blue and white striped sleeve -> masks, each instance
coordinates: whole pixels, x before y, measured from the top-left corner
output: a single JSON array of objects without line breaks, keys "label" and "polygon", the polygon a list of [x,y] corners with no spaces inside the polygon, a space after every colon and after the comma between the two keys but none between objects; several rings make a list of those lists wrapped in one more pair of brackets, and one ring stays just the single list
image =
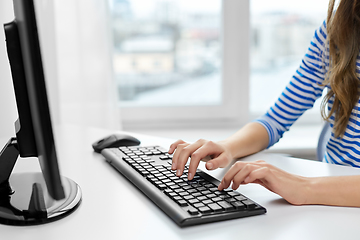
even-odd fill
[{"label": "blue and white striped sleeve", "polygon": [[327,34],[326,33],[326,23],[324,22],[319,29],[317,29],[308,49],[302,61],[300,66],[273,106],[261,117],[255,120],[266,128],[269,136],[269,141],[268,148],[275,144],[282,137],[284,132],[289,130],[293,123],[307,110],[313,107],[315,101],[321,97],[324,86],[321,85],[325,78],[328,62],[325,52]]}]

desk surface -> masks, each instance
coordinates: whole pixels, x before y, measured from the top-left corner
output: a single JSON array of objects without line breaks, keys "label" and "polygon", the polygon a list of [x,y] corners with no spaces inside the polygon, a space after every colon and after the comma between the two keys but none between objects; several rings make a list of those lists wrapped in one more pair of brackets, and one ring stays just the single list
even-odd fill
[{"label": "desk surface", "polygon": [[[263,215],[208,224],[185,228],[180,228],[147,198],[122,176],[106,163],[102,156],[93,152],[91,146],[93,142],[111,133],[109,130],[91,129],[71,126],[56,129],[56,137],[61,173],[77,182],[82,188],[83,200],[79,208],[71,215],[58,221],[39,226],[19,227],[0,225],[1,239],[35,239],[39,240],[74,239],[190,239],[268,239],[293,239],[354,239],[359,237],[358,229],[360,222],[360,208],[335,207],[323,206],[294,206],[289,204],[277,195],[255,184],[243,185],[237,190],[267,208],[268,212]],[[360,169],[331,165],[314,161],[291,158],[284,155],[259,153],[246,158],[248,161],[263,159],[287,171],[304,176],[327,176],[360,174]],[[19,159],[15,167],[15,172],[32,171],[39,171],[37,159]],[[159,145],[168,147],[172,140],[133,134],[142,141],[142,145]],[[216,177],[221,178],[226,169],[208,172]],[[0,144],[5,144],[6,139],[1,139]]]}]

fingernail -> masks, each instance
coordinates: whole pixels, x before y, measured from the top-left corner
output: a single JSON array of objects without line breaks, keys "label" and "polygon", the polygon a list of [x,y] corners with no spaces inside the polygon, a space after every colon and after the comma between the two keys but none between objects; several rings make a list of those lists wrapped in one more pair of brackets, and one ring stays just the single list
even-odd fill
[{"label": "fingernail", "polygon": [[176,172],[177,176],[179,176],[181,175],[181,171],[179,170],[177,170],[177,174]]},{"label": "fingernail", "polygon": [[193,176],[193,174],[192,173],[188,173],[188,179],[191,180]]},{"label": "fingernail", "polygon": [[211,163],[207,163],[207,168],[210,170],[214,169],[213,168],[213,164]]},{"label": "fingernail", "polygon": [[222,183],[220,183],[218,187],[219,190],[221,191],[223,188]]},{"label": "fingernail", "polygon": [[174,169],[175,171],[176,167],[175,162],[174,164],[173,162],[171,167],[173,171]]}]

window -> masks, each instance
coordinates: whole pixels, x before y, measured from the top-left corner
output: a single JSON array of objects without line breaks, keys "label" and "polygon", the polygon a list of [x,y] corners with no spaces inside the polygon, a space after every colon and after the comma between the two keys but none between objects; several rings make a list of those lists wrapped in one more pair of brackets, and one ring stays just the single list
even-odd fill
[{"label": "window", "polygon": [[118,87],[119,101],[124,127],[139,126],[179,124],[197,126],[204,125],[204,120],[209,124],[229,122],[247,122],[248,102],[248,15],[248,2],[235,0],[148,0],[110,0],[110,9],[112,20],[113,50],[113,64],[115,79]]},{"label": "window", "polygon": [[[278,97],[300,64],[315,31],[326,18],[328,0],[319,0],[315,1],[305,0],[296,2],[283,0],[195,0],[110,0],[114,49],[113,63],[119,94],[119,104],[125,129],[133,127],[166,126],[240,126],[250,120],[263,114]],[[314,109],[308,111],[302,119],[308,122],[320,121],[319,112],[320,101],[316,101]]]},{"label": "window", "polygon": [[[275,0],[271,1],[265,0],[250,0],[251,21],[251,30],[250,63],[251,68],[250,77],[250,111],[252,116],[258,116],[263,114],[278,97],[299,66],[313,36],[315,31],[322,23],[326,19],[328,0],[319,0],[313,1],[309,0],[297,1]],[[306,112],[307,117],[302,117],[305,121],[310,122],[314,121],[314,115],[320,116],[319,106],[321,101],[318,100],[315,104],[314,108]]]}]

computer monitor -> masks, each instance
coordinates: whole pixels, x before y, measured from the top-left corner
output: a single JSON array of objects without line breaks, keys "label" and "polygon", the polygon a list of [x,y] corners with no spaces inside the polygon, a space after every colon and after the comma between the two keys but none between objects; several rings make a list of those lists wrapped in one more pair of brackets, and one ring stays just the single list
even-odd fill
[{"label": "computer monitor", "polygon": [[[68,215],[78,207],[81,201],[81,189],[74,181],[60,175],[48,100],[38,32],[36,14],[33,0],[13,0],[15,17],[14,21],[4,25],[7,51],[11,70],[19,119],[15,122],[16,138],[11,138],[0,153],[0,223],[14,225],[31,225],[45,223],[59,219]],[[23,173],[17,174],[12,172],[19,155],[24,158],[31,157],[37,157],[42,171],[38,173]]]}]

